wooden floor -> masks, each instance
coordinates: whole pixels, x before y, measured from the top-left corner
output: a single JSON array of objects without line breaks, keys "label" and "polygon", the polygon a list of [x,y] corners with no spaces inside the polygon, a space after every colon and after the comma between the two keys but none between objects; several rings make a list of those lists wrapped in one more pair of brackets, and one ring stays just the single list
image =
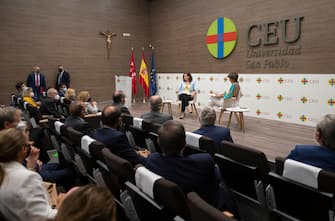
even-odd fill
[{"label": "wooden floor", "polygon": [[[245,116],[245,132],[243,133],[237,125],[235,118],[232,118],[232,123],[230,127],[232,136],[234,142],[240,144],[260,150],[264,152],[270,161],[274,161],[275,157],[280,156],[287,156],[290,150],[294,148],[296,144],[317,144],[314,138],[315,128],[313,127],[288,123]],[[198,118],[193,118],[191,114],[185,114],[185,119],[179,120],[176,113],[177,111],[177,106],[172,107],[174,119],[183,123],[187,131],[192,131],[200,127],[200,124]],[[149,104],[137,103],[129,109],[133,116],[138,117],[144,113],[149,111]],[[225,114],[223,119],[222,126],[227,126],[228,114]],[[112,102],[104,102],[99,105],[107,104]],[[163,111],[167,113],[167,108]],[[218,119],[219,112],[217,116]]]}]

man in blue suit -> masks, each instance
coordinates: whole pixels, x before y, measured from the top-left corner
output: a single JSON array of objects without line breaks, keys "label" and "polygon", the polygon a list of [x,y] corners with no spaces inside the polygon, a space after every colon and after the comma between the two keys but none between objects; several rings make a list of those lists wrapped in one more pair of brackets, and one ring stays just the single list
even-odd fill
[{"label": "man in blue suit", "polygon": [[[66,88],[69,88],[70,86],[70,74],[66,71],[64,70],[64,66],[62,65],[58,65],[58,71],[56,79],[56,83],[55,88],[58,90],[60,90],[60,86],[62,85],[66,85]],[[65,94],[65,91],[64,92]]]},{"label": "man in blue suit", "polygon": [[143,150],[145,151],[135,151],[134,148],[129,145],[126,135],[118,130],[122,122],[121,113],[120,109],[116,106],[108,105],[103,109],[102,116],[102,122],[104,126],[103,128],[97,128],[93,136],[96,140],[100,141],[116,155],[127,160],[134,165],[138,163],[146,164],[145,163],[146,158],[150,152]]},{"label": "man in blue suit", "polygon": [[315,135],[316,141],[321,145],[296,145],[296,146],[287,157],[289,159],[295,160],[300,162],[324,169],[335,173],[335,114],[327,114],[320,119],[316,126],[316,131]]},{"label": "man in blue suit", "polygon": [[38,65],[34,65],[33,70],[33,72],[28,75],[27,82],[27,87],[31,87],[33,89],[34,95],[34,99],[35,101],[39,101],[44,91],[45,93],[46,89],[46,81],[44,75],[40,72],[40,68]]},{"label": "man in blue suit", "polygon": [[199,194],[207,202],[220,209],[225,209],[236,214],[229,192],[220,186],[223,185],[219,170],[211,156],[206,153],[202,153],[183,156],[183,150],[186,143],[186,138],[184,126],[179,121],[169,120],[163,124],[158,133],[159,135],[158,140],[162,153],[153,153],[147,158],[146,167],[153,172],[179,185],[184,192],[187,193],[193,191]]},{"label": "man in blue suit", "polygon": [[214,109],[207,107],[205,107],[201,113],[200,119],[201,127],[193,132],[194,133],[202,135],[210,138],[214,140],[216,143],[218,147],[222,141],[226,141],[233,142],[233,140],[230,133],[230,129],[225,127],[215,126],[216,117],[216,113]]}]

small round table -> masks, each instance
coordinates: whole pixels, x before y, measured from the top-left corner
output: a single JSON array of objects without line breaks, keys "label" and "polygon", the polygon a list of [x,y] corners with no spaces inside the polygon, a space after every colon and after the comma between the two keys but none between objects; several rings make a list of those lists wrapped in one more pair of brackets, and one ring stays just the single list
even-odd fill
[{"label": "small round table", "polygon": [[[234,113],[238,122],[240,126],[242,131],[244,132],[245,131],[244,122],[244,118],[243,114],[244,112],[248,112],[249,110],[248,108],[242,107],[234,107],[230,108],[226,108],[225,110],[230,112],[229,118],[227,126],[229,128],[231,121],[231,120],[233,113]],[[238,112],[239,116],[237,116],[237,114]]]}]

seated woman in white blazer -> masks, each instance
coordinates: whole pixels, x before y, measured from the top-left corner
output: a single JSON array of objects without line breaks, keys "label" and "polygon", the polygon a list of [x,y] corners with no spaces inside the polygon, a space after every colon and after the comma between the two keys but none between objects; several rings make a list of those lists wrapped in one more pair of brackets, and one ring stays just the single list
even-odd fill
[{"label": "seated woman in white blazer", "polygon": [[45,188],[44,188],[42,180],[39,174],[33,171],[26,169],[22,164],[23,160],[29,155],[30,146],[28,136],[20,130],[15,128],[0,130],[0,200],[4,203],[18,216],[19,220],[29,220],[40,221],[54,218],[57,212],[57,210],[51,208],[48,199],[48,194]]},{"label": "seated woman in white blazer", "polygon": [[226,91],[223,93],[217,93],[211,94],[208,105],[211,107],[215,107],[216,106],[221,107],[224,109],[238,106],[239,99],[242,95],[238,81],[238,73],[234,72],[232,72],[228,74],[229,81],[231,82],[231,85],[228,91]]}]

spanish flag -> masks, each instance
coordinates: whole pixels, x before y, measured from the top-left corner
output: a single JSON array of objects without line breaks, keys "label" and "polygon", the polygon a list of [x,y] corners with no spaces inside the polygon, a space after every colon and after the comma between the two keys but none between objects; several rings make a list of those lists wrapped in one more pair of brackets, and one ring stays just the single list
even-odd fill
[{"label": "spanish flag", "polygon": [[145,97],[149,97],[149,79],[147,67],[144,54],[144,51],[142,51],[142,56],[140,68],[139,75],[139,80],[140,84],[143,88],[145,93]]}]

